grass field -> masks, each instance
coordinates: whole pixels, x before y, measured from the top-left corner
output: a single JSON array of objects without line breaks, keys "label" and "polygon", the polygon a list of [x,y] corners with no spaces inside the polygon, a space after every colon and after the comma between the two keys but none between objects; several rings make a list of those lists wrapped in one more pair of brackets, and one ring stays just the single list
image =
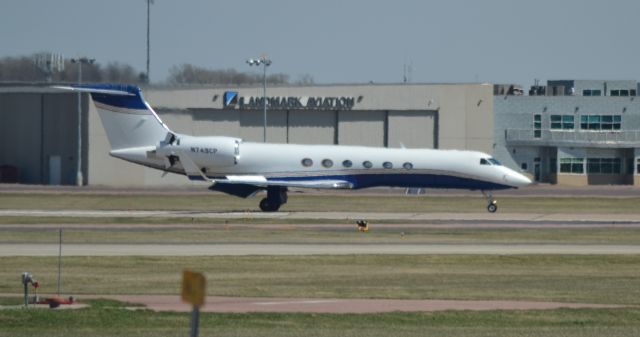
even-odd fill
[{"label": "grass field", "polygon": [[[0,209],[51,209],[148,210],[234,211],[258,211],[259,198],[243,199],[219,194],[170,196],[166,195],[131,195],[62,193],[58,194],[42,194],[2,193],[0,197]],[[478,197],[454,196],[357,195],[346,194],[328,195],[314,195],[299,193],[290,195],[289,202],[282,207],[281,211],[340,211],[363,212],[484,212],[487,202],[478,192]],[[498,197],[500,208],[499,212],[510,213],[519,212],[536,213],[579,212],[594,213],[615,213],[640,214],[640,197],[573,198],[539,197],[506,197]]]},{"label": "grass field", "polygon": [[[125,257],[64,257],[62,287],[64,295],[75,295],[82,301],[83,294],[179,294],[181,271],[186,268],[206,273],[209,295],[272,297],[513,300],[553,301],[629,305],[619,309],[571,309],[528,311],[452,311],[428,313],[348,314],[202,314],[201,336],[614,336],[640,336],[640,256],[628,255],[541,255],[519,256],[480,255],[348,255],[344,256]],[[352,223],[328,228],[310,226],[286,227],[287,221],[279,219],[239,219],[232,222],[251,226],[224,226],[225,219],[171,218],[116,218],[0,217],[0,244],[30,242],[57,243],[58,230],[33,228],[35,224],[133,224],[132,228],[66,229],[63,234],[65,243],[266,243],[343,243],[366,244],[395,243],[493,243],[640,244],[640,228],[419,228],[399,225],[381,228],[373,221],[370,233],[357,233]],[[126,304],[107,300],[90,300],[91,307],[74,311],[7,309],[0,310],[0,336],[183,336],[188,334],[189,314],[125,309]],[[59,209],[241,211],[256,211],[258,198],[245,200],[216,194],[171,196],[151,195],[0,193],[0,209]],[[383,195],[320,195],[292,194],[283,211],[434,212],[483,212],[487,202],[481,197],[448,197]],[[504,197],[500,199],[500,213],[619,213],[640,215],[640,197],[578,198]],[[41,293],[54,293],[56,284],[57,260],[53,257],[0,257],[0,293],[20,294],[20,273],[30,271],[42,284]],[[0,297],[0,305],[14,305],[21,302],[21,297]],[[294,222],[304,224],[337,222],[302,219]],[[164,224],[166,228],[143,228],[135,225]],[[181,228],[180,224],[200,225],[204,228]],[[259,224],[282,224],[266,228]]]},{"label": "grass field", "polygon": [[[64,257],[63,290],[70,295],[95,294],[179,294],[181,272],[185,268],[204,272],[208,280],[209,295],[271,297],[368,298],[413,299],[483,299],[527,300],[640,305],[640,256],[580,256],[540,255],[524,256],[466,255],[435,256],[358,255],[352,256],[252,256],[228,257]],[[22,272],[29,271],[41,282],[43,293],[55,291],[57,266],[56,257],[5,257],[0,259],[0,293],[17,293],[21,291],[19,277]]]},{"label": "grass field", "polygon": [[[429,313],[397,313],[364,315],[346,314],[202,314],[200,321],[200,336],[206,336],[350,336],[516,336],[588,336],[637,336],[640,332],[640,309],[582,309],[578,310],[562,309],[545,311],[494,311],[482,312],[456,311]],[[51,310],[0,310],[0,335],[9,337],[40,336],[46,330],[46,336],[184,336],[188,335],[189,313],[155,313],[147,311],[131,311],[123,308],[126,304],[103,300],[94,300],[90,308],[75,311]]]}]

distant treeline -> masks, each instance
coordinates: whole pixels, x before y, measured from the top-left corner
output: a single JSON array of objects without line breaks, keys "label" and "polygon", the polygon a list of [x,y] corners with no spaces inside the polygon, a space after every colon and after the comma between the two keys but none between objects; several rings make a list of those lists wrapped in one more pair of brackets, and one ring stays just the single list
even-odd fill
[{"label": "distant treeline", "polygon": [[[24,82],[76,82],[78,78],[78,65],[73,63],[68,59],[61,61],[64,65],[62,70],[49,71],[46,67],[36,64],[38,53],[31,56],[6,57],[0,58],[0,81],[9,82],[17,81]],[[239,72],[234,69],[210,69],[189,64],[182,64],[171,67],[165,83],[172,85],[187,85],[191,84],[206,85],[248,85],[262,83],[263,79],[262,73]],[[146,84],[146,73],[137,71],[130,65],[117,62],[111,62],[105,65],[96,62],[89,64],[82,64],[82,82],[100,82]],[[315,83],[311,75],[302,75],[291,83],[289,75],[278,73],[266,75],[268,84],[282,84],[309,85]]]}]

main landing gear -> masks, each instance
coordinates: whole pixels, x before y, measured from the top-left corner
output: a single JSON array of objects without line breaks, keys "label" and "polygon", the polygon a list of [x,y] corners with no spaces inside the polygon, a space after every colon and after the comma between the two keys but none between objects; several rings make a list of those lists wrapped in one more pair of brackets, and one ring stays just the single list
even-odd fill
[{"label": "main landing gear", "polygon": [[287,195],[287,187],[271,186],[267,186],[267,197],[261,200],[259,206],[262,211],[267,212],[273,212],[278,211],[281,205],[286,203],[288,198]]},{"label": "main landing gear", "polygon": [[497,210],[498,209],[497,202],[493,197],[491,193],[489,192],[482,191],[483,194],[488,201],[487,211],[491,213],[495,213]]}]

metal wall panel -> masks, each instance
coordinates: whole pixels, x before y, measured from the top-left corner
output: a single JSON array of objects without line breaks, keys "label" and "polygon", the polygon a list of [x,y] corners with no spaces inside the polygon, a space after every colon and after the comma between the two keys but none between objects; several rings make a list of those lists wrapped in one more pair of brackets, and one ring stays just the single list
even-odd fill
[{"label": "metal wall panel", "polygon": [[37,184],[44,183],[42,175],[42,125],[41,121],[42,107],[42,94],[31,94],[15,93],[13,94],[0,94],[0,140],[0,165],[10,165],[18,168],[18,178],[20,183],[33,183]]},{"label": "metal wall panel", "polygon": [[[75,185],[77,180],[77,171],[78,121],[77,102],[78,96],[75,94],[43,94],[43,112],[42,116],[43,130],[43,146],[42,150],[43,174],[43,182],[48,183],[49,173],[49,158],[53,156],[61,156],[61,184],[66,185]],[[87,142],[87,116],[86,111],[88,95],[84,94],[82,97],[82,108],[83,140]],[[86,174],[87,160],[87,148],[85,143],[82,155],[83,159],[83,178]]]},{"label": "metal wall panel", "polygon": [[409,148],[434,148],[434,129],[435,111],[424,111],[389,111],[388,116],[388,147],[397,148],[403,144]]},{"label": "metal wall panel", "polygon": [[289,142],[300,144],[334,144],[336,133],[336,111],[316,111],[292,110],[289,114]]},{"label": "metal wall panel", "polygon": [[384,145],[386,111],[339,111],[338,116],[338,143],[341,145],[353,145],[376,146],[383,147]]}]

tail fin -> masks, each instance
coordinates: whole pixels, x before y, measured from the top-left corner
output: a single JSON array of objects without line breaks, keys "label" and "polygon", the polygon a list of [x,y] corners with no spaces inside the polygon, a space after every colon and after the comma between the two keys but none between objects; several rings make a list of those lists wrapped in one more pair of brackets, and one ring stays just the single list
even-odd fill
[{"label": "tail fin", "polygon": [[114,150],[155,145],[166,138],[167,133],[172,133],[143,98],[139,87],[131,85],[105,84],[87,84],[63,88],[75,91],[90,93],[97,109],[113,151]]}]

